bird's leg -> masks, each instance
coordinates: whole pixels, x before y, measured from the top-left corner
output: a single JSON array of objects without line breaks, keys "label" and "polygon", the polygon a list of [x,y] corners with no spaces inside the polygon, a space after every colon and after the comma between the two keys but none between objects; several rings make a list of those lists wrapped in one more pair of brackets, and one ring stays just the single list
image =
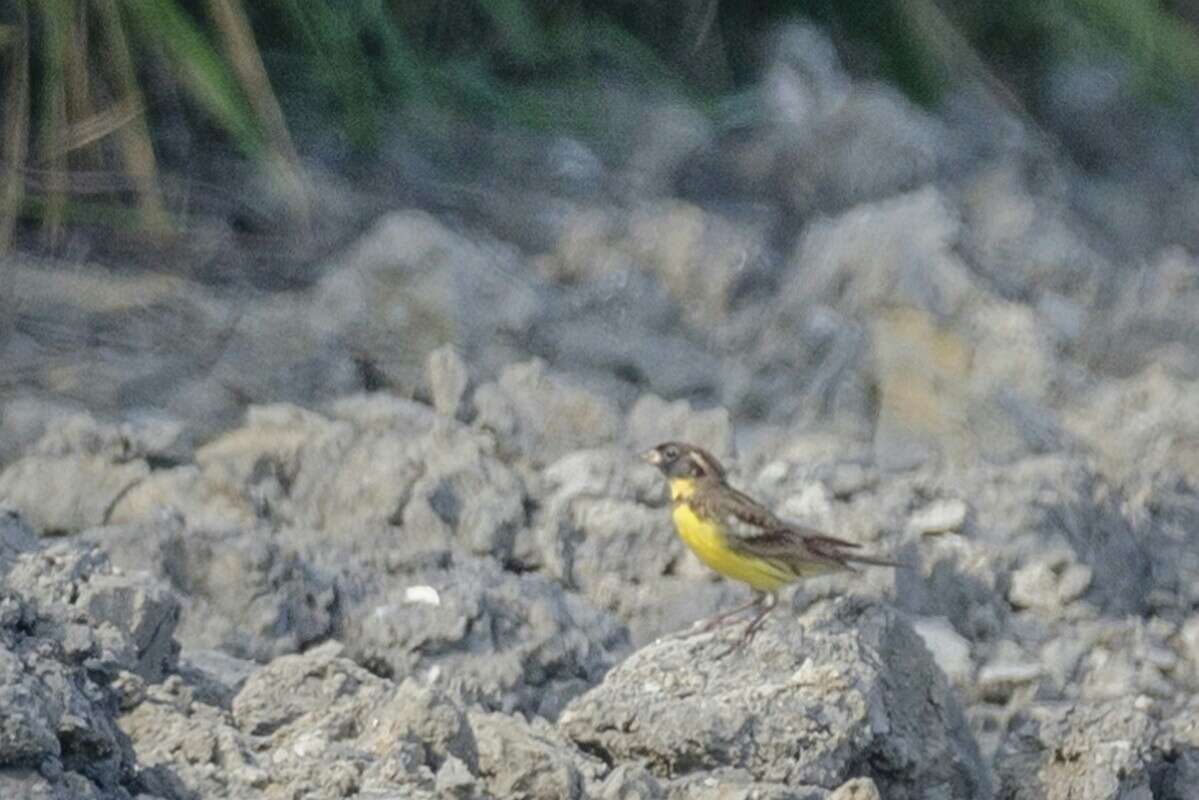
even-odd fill
[{"label": "bird's leg", "polygon": [[743,644],[748,644],[754,637],[765,621],[766,618],[777,605],[777,594],[774,592],[770,592],[765,595],[763,607],[759,613],[749,624],[741,637]]},{"label": "bird's leg", "polygon": [[750,609],[755,608],[763,603],[766,597],[763,593],[754,592],[753,597],[749,602],[694,623],[691,629],[678,634],[676,638],[686,638],[708,632],[727,623],[729,619]]},{"label": "bird's leg", "polygon": [[777,594],[773,591],[762,594],[759,599],[762,605],[762,609],[747,626],[743,633],[733,645],[716,656],[716,659],[721,659],[751,642],[764,623],[767,617],[777,604]]}]

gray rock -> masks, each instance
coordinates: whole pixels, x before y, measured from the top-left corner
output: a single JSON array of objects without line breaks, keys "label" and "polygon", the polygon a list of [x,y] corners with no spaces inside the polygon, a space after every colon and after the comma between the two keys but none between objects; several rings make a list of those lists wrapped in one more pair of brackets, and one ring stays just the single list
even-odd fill
[{"label": "gray rock", "polygon": [[570,450],[610,443],[615,438],[619,423],[614,405],[600,397],[573,386],[548,371],[544,362],[536,361],[506,367],[497,382],[481,385],[475,394],[476,416],[474,425],[492,432],[507,446],[537,465],[550,463]]},{"label": "gray rock", "polygon": [[322,406],[322,413],[333,419],[351,423],[357,430],[375,432],[391,431],[415,437],[439,426],[453,430],[459,426],[445,426],[436,411],[427,404],[386,392],[379,391],[368,393],[360,393],[334,398]]},{"label": "gray rock", "polygon": [[[190,736],[177,711],[196,707],[194,703],[159,705],[157,722],[127,718],[129,724],[139,723],[135,743],[167,723],[169,736],[177,737],[174,746],[163,747],[146,738],[145,745],[175,766],[186,783],[211,790],[213,781],[235,779],[229,785],[269,796],[344,797],[347,792],[373,796],[430,796],[436,787],[449,788],[471,784],[478,764],[474,736],[463,712],[438,691],[409,681],[397,686],[338,656],[339,646],[330,643],[302,655],[282,656],[253,674],[235,698],[231,716],[220,716],[216,744],[202,743],[198,759],[188,757],[178,744]],[[213,775],[211,768],[227,747],[233,762],[226,775]]]},{"label": "gray rock", "polygon": [[[1151,549],[1160,546],[1155,541],[1155,532],[1144,529],[1144,522],[1129,517],[1120,507],[1121,498],[1096,475],[1075,462],[1063,465],[1051,494],[1029,505],[1030,515],[1040,528],[1050,530],[1064,537],[1074,553],[1074,560],[1090,568],[1093,576],[1086,597],[1113,614],[1143,608],[1153,584],[1165,578],[1171,570],[1170,563],[1155,562]],[[1044,464],[1056,472],[1058,465]],[[1071,580],[1081,580],[1082,574]]]},{"label": "gray rock", "polygon": [[1103,381],[1061,413],[1064,427],[1095,451],[1103,474],[1118,485],[1128,486],[1131,492],[1150,491],[1154,482],[1164,474],[1178,474],[1193,485],[1199,482],[1199,458],[1188,444],[1199,435],[1199,413],[1195,409],[1194,397],[1199,396],[1199,381],[1179,379],[1158,363],[1124,379]]},{"label": "gray rock", "polygon": [[635,209],[628,220],[626,248],[636,263],[653,271],[679,305],[685,318],[700,328],[718,324],[725,319],[740,286],[750,275],[762,272],[762,263],[770,254],[762,231],[740,221],[731,220],[688,203],[670,201],[642,205]]},{"label": "gray rock", "polygon": [[776,120],[786,126],[802,129],[810,128],[826,115],[834,111],[844,103],[852,83],[838,55],[837,50],[825,31],[815,26],[791,23],[780,28],[771,43],[770,61],[763,89],[767,106]]},{"label": "gray rock", "polygon": [[121,496],[149,475],[149,468],[142,459],[117,464],[105,456],[83,453],[71,453],[60,456],[31,455],[18,460],[0,473],[0,500],[18,509],[35,528],[46,534],[72,533],[107,522],[111,509]]},{"label": "gray rock", "polygon": [[6,587],[23,595],[28,599],[45,605],[58,603],[68,607],[79,594],[79,590],[94,574],[110,570],[108,555],[96,546],[75,547],[71,541],[59,541],[23,554],[14,561],[8,570]]},{"label": "gray rock", "polygon": [[144,573],[130,575],[94,574],[81,586],[74,602],[99,622],[108,622],[120,629],[128,636],[137,658],[136,673],[149,683],[158,682],[176,667],[179,645],[174,636],[181,612],[180,602],[165,584]]},{"label": "gray rock", "polygon": [[643,387],[665,397],[693,396],[725,399],[731,377],[745,373],[745,365],[720,358],[706,341],[695,339],[677,325],[674,304],[659,283],[641,272],[623,272],[617,277],[602,278],[572,290],[565,303],[531,332],[530,350],[552,356],[555,364],[567,365],[585,386],[623,404],[631,404],[641,394]]},{"label": "gray rock", "polygon": [[370,673],[340,655],[341,646],[330,642],[300,655],[282,656],[255,671],[236,695],[230,713],[203,703],[176,677],[150,689],[146,701],[120,718],[143,763],[177,776],[176,797],[195,792],[201,797],[240,796],[339,798],[350,792],[366,797],[510,797],[514,798],[583,797],[584,782],[598,782],[607,770],[604,764],[579,752],[547,722],[462,708],[437,689],[408,679],[398,685]]},{"label": "gray rock", "polygon": [[730,797],[739,800],[826,800],[830,793],[825,789],[814,786],[790,786],[772,782],[755,781],[747,770],[739,769],[719,769],[678,778],[668,783],[666,797],[670,800],[687,800],[692,797],[701,800],[723,800]]},{"label": "gray rock", "polygon": [[234,656],[262,661],[299,649],[330,634],[336,625],[337,594],[332,576],[317,571],[294,550],[276,541],[267,530],[186,530],[177,525],[113,527],[88,532],[88,539],[102,546],[117,566],[127,570],[146,570],[167,583],[182,599],[183,607],[176,635],[182,646],[195,649],[222,649]]},{"label": "gray rock", "polygon": [[426,355],[446,342],[453,342],[468,354],[486,349],[500,332],[527,330],[537,299],[536,286],[523,278],[517,251],[510,246],[475,235],[467,237],[421,211],[400,211],[384,216],[326,272],[304,300],[302,312],[325,341],[332,339],[360,360],[365,360],[393,386],[418,386]]},{"label": "gray rock", "polygon": [[536,716],[526,724],[502,714],[471,711],[468,716],[478,747],[478,772],[494,796],[522,800],[534,800],[545,797],[569,799],[587,796],[584,792],[585,778],[593,779],[604,771],[604,764],[581,754],[553,727]]},{"label": "gray rock", "polygon": [[1160,796],[1154,790],[1159,754],[1152,749],[1155,725],[1149,714],[1130,696],[1101,705],[1088,707],[1036,706],[1016,722],[996,758],[996,768],[1003,796],[1018,800],[1045,798],[1051,800],[1084,797],[1100,800],[1125,800]]},{"label": "gray rock", "polygon": [[[665,103],[656,103],[642,109],[637,119],[629,121],[642,135],[629,137],[630,149],[624,161],[618,179],[623,190],[633,196],[656,196],[669,193],[673,186],[673,180],[679,168],[693,152],[710,144],[712,136],[711,120],[698,109],[676,99]],[[701,32],[693,30],[679,33],[684,36],[703,36]]]},{"label": "gray rock", "polygon": [[638,591],[632,587],[655,585],[684,554],[680,541],[671,533],[668,516],[663,509],[646,506],[648,501],[658,506],[663,500],[664,484],[655,470],[639,462],[634,454],[624,450],[596,450],[574,452],[547,467],[542,473],[542,508],[538,518],[539,534],[549,571],[603,608],[611,609],[630,622],[640,617],[655,600],[653,595]]},{"label": "gray rock", "polygon": [[[1081,303],[1084,309],[1094,303],[1099,277],[1113,269],[1104,254],[1096,248],[1076,210],[1069,208],[1053,185],[1055,177],[1050,170],[1042,170],[1035,187],[1019,160],[1005,160],[977,172],[963,183],[960,195],[965,223],[964,245],[974,267],[1006,297],[1050,299],[1037,305],[1042,309],[1065,303]],[[1058,317],[1056,328],[1069,336],[1075,321]],[[1047,319],[1052,325],[1056,318],[1051,314]],[[1076,312],[1065,310],[1068,318]]]},{"label": "gray rock", "polygon": [[662,785],[650,771],[638,764],[618,764],[607,774],[593,794],[601,800],[658,800],[665,797],[665,790]]},{"label": "gray rock", "polygon": [[438,690],[421,685],[409,678],[400,684],[380,715],[385,724],[391,719],[391,735],[418,740],[425,749],[427,764],[438,770],[445,762],[455,759],[473,773],[479,770],[477,745],[474,734],[464,713],[450,702],[447,697]]},{"label": "gray rock", "polygon": [[17,511],[10,507],[0,505],[0,578],[4,575],[13,562],[22,554],[37,549],[39,545],[37,535],[28,525]]},{"label": "gray rock", "polygon": [[0,499],[22,510],[35,528],[50,533],[71,533],[108,522],[125,496],[151,477],[149,462],[173,463],[191,458],[190,434],[180,421],[159,415],[142,414],[118,424],[102,423],[86,413],[54,419],[30,452],[0,473]]},{"label": "gray rock", "polygon": [[64,400],[51,392],[44,395],[24,394],[8,396],[0,406],[0,464],[7,464],[17,459],[41,438],[48,428],[64,420],[81,414],[83,410],[81,405]]},{"label": "gray rock", "polygon": [[85,643],[81,636],[67,642],[68,629],[73,625],[82,628],[91,621],[82,616],[73,620],[60,609],[48,609],[49,614],[9,593],[0,598],[0,751],[0,787],[12,797],[72,797],[128,800],[137,790],[137,777],[133,751],[113,720],[119,702],[115,691],[96,681],[112,658],[95,639]]},{"label": "gray rock", "polygon": [[1051,609],[1058,607],[1057,578],[1050,565],[1042,561],[1038,561],[1018,569],[1012,574],[1008,597],[1015,608],[1028,608]]},{"label": "gray rock", "polygon": [[438,795],[442,797],[461,798],[465,800],[477,796],[477,782],[467,766],[459,759],[450,755],[441,764],[436,773],[434,785]]},{"label": "gray rock", "polygon": [[193,647],[220,647],[237,656],[261,660],[297,650],[328,635],[335,625],[336,591],[330,578],[316,572],[299,557],[270,541],[262,531],[190,531],[183,535],[171,533],[161,545],[164,567],[179,591],[189,598],[178,632],[181,643]]},{"label": "gray rock", "polygon": [[435,408],[440,414],[452,418],[466,419],[469,411],[467,393],[470,383],[469,369],[456,349],[449,345],[444,345],[430,353],[425,366],[425,380]]},{"label": "gray rock", "polygon": [[525,526],[525,491],[521,480],[495,456],[491,438],[439,416],[426,406],[382,394],[340,400],[328,409],[334,419],[288,407],[250,409],[246,425],[203,448],[199,454],[206,478],[229,494],[252,498],[258,510],[277,524],[310,528],[351,550],[382,549],[384,539],[391,539],[398,558],[454,550],[492,555],[504,561],[535,557],[526,541],[517,553],[517,537]]},{"label": "gray rock", "polygon": [[378,672],[396,677],[419,676],[465,700],[508,713],[518,710],[554,719],[568,700],[597,682],[627,646],[627,631],[615,618],[590,606],[584,599],[541,576],[530,574],[519,577],[503,571],[491,560],[463,560],[449,567],[414,572],[381,594],[369,596],[346,613],[346,628],[341,634],[350,655]]},{"label": "gray rock", "polygon": [[629,584],[638,585],[650,584],[666,574],[679,559],[684,558],[682,545],[672,532],[668,515],[662,510],[631,502],[583,496],[567,497],[559,495],[544,523],[552,525],[545,533],[558,547],[558,573],[569,583],[602,607],[613,609],[628,619],[635,617],[646,603],[629,590]]},{"label": "gray rock", "polygon": [[[1169,246],[1152,256],[1124,284],[1122,293],[1110,309],[1095,309],[1084,345],[1093,350],[1094,357],[1111,372],[1122,375],[1138,370],[1145,377],[1163,373],[1192,381],[1199,376],[1199,362],[1192,351],[1197,342],[1195,326],[1199,318],[1194,307],[1199,285],[1196,279],[1199,269],[1191,247]],[[1157,412],[1150,406],[1128,409],[1136,416],[1157,416]],[[1179,409],[1187,426],[1193,425],[1194,416],[1185,409]],[[1148,399],[1156,400],[1151,389]]]},{"label": "gray rock", "polygon": [[[70,636],[62,642],[65,647],[82,651],[98,645],[114,653],[109,662],[110,671],[127,670],[147,681],[157,681],[175,668],[179,646],[173,637],[180,614],[180,601],[165,584],[144,573],[127,575],[115,570],[106,554],[96,545],[57,544],[21,555],[12,564],[7,577],[7,587],[44,608],[69,607],[71,611],[62,610],[69,620]],[[80,620],[74,619],[77,613],[85,616]]]},{"label": "gray rock", "polygon": [[260,764],[251,739],[236,727],[227,712],[197,699],[190,687],[176,676],[162,683],[148,688],[146,700],[119,718],[120,728],[131,741],[139,763],[145,766],[145,784],[148,791],[167,798],[261,796],[270,784],[269,764]]},{"label": "gray rock", "polygon": [[[1036,566],[1013,582],[1017,604],[1034,603],[1039,608],[1058,607],[1076,598],[1086,573],[1069,567],[1074,564],[1090,568],[1092,577],[1082,599],[1118,615],[1146,607],[1153,585],[1173,584],[1175,572],[1187,561],[1180,551],[1174,555],[1172,542],[1145,517],[1131,514],[1124,496],[1099,476],[1085,458],[1063,455],[1026,458],[1002,468],[977,467],[968,479],[978,485],[972,493],[973,537],[989,546],[997,546],[1030,565],[1043,562],[1050,572]],[[967,632],[954,616],[961,610],[945,610],[959,630]],[[1069,578],[1062,594],[1061,580],[1068,571]]]},{"label": "gray rock", "polygon": [[[464,551],[477,555],[489,555],[505,563],[513,559],[518,531],[526,526],[524,485],[516,474],[494,457],[484,452],[476,439],[464,436],[437,441],[424,449],[423,470],[421,476],[412,486],[400,520],[402,537],[424,541],[435,547],[436,542],[455,543]],[[535,557],[526,547],[525,558]]]},{"label": "gray rock", "polygon": [[959,251],[963,221],[948,196],[927,187],[883,202],[859,206],[834,219],[815,222],[805,230],[770,318],[772,322],[760,344],[760,355],[780,364],[811,353],[815,410],[826,417],[838,406],[821,400],[861,383],[871,401],[861,409],[870,419],[878,458],[882,466],[911,467],[937,455],[958,464],[972,464],[980,456],[1002,460],[1054,445],[1052,415],[1044,412],[1056,370],[1056,356],[1033,311],[998,297],[973,275]]},{"label": "gray rock", "polygon": [[909,524],[913,529],[924,535],[933,535],[957,532],[961,530],[966,521],[969,509],[965,503],[959,499],[937,501],[912,515]]},{"label": "gray rock", "polygon": [[965,686],[973,678],[974,666],[971,654],[969,641],[956,632],[945,617],[934,617],[932,618],[919,618],[913,621],[913,627],[932,655],[937,664],[955,687]]},{"label": "gray rock", "polygon": [[1182,624],[1172,638],[1172,644],[1177,652],[1181,655],[1191,676],[1192,685],[1199,684],[1199,614],[1191,614]]},{"label": "gray rock", "polygon": [[158,465],[184,463],[192,459],[194,447],[193,432],[183,420],[157,411],[132,411],[120,422],[119,429],[122,437],[131,443],[131,449],[150,463]]},{"label": "gray rock", "polygon": [[958,156],[959,142],[939,120],[921,111],[888,86],[860,82],[855,84],[846,74],[825,30],[792,24],[777,31],[759,92],[764,108],[759,112],[771,120],[750,148],[742,144],[738,171],[754,192],[775,186],[782,202],[796,212],[806,216],[880,198],[930,182],[944,164]]},{"label": "gray rock", "polygon": [[1172,800],[1184,798],[1192,791],[1199,774],[1199,710],[1192,699],[1185,706],[1172,709],[1172,713],[1167,713],[1161,722],[1154,743],[1154,760],[1149,768],[1154,796]]},{"label": "gray rock", "polygon": [[1093,571],[1090,566],[1071,562],[1068,554],[1057,554],[1056,557],[1035,561],[1016,570],[1012,575],[1008,595],[1009,601],[1017,608],[1029,608],[1045,613],[1054,613],[1086,593],[1092,581]]},{"label": "gray rock", "polygon": [[290,491],[291,517],[299,524],[333,532],[351,531],[376,525],[393,525],[398,522],[422,470],[421,456],[408,436],[388,431],[355,436],[351,441],[332,444],[333,452],[314,452],[311,459],[305,459]]},{"label": "gray rock", "polygon": [[4,706],[6,710],[1,737],[3,748],[0,752],[0,762],[6,765],[25,763],[38,763],[47,756],[59,756],[61,752],[54,725],[47,707],[49,699],[43,696],[44,690],[22,675],[25,669],[22,659],[6,645],[0,654],[0,679],[3,683]]},{"label": "gray rock", "polygon": [[224,528],[252,526],[258,522],[265,508],[259,485],[233,485],[218,475],[190,464],[155,470],[145,479],[133,486],[116,501],[106,519],[110,525],[155,525],[165,520],[178,519],[193,527]]},{"label": "gray rock", "polygon": [[[961,221],[947,197],[933,189],[927,188],[883,202],[868,204],[809,228],[798,246],[794,262],[803,268],[791,276],[794,283],[783,296],[791,306],[816,302],[834,305],[850,314],[894,303],[919,309],[943,319],[965,311],[970,302],[984,293],[965,265],[952,250],[961,229]],[[868,229],[887,238],[887,244],[867,251],[865,243],[856,233]]]},{"label": "gray rock", "polygon": [[1044,675],[1044,668],[1037,661],[1026,659],[1002,658],[984,665],[979,669],[976,690],[979,697],[987,701],[1003,703],[1009,700],[1016,691],[1023,690],[1031,690]]},{"label": "gray rock", "polygon": [[[250,507],[255,518],[263,516],[289,518],[302,515],[304,522],[322,512],[320,489],[334,494],[338,481],[329,479],[330,465],[340,462],[356,437],[353,425],[287,404],[252,406],[246,412],[243,425],[216,438],[196,451],[196,465],[202,470],[205,483],[215,487],[209,494],[223,494],[242,499],[241,505]],[[319,481],[312,475],[314,471],[320,475]],[[372,503],[372,512],[380,504]]]},{"label": "gray rock", "polygon": [[750,647],[719,662],[714,656],[726,645],[712,636],[659,642],[641,650],[610,672],[601,685],[571,702],[558,721],[561,729],[582,747],[614,763],[641,761],[659,776],[730,768],[743,769],[756,781],[833,789],[859,771],[872,775],[888,797],[990,797],[989,777],[956,702],[916,634],[891,611],[851,601],[819,604],[795,622],[769,624]]},{"label": "gray rock", "polygon": [[539,494],[549,498],[546,505],[556,505],[579,497],[615,499],[641,503],[662,502],[666,496],[665,486],[658,471],[640,460],[637,453],[621,448],[594,448],[574,451],[546,466],[540,473]]},{"label": "gray rock", "polygon": [[5,797],[24,798],[31,800],[59,800],[68,796],[82,800],[91,800],[98,796],[97,789],[88,781],[75,774],[64,775],[57,786],[34,769],[18,767],[1,767],[0,772],[0,795]]},{"label": "gray rock", "polygon": [[882,800],[881,795],[874,781],[869,778],[854,778],[839,787],[829,796],[829,800]]},{"label": "gray rock", "polygon": [[398,687],[337,656],[341,647],[331,643],[303,654],[281,657],[252,675],[233,701],[232,720],[254,749],[271,758],[263,764],[265,791],[298,792],[314,797],[338,797],[360,788],[399,790],[410,783],[433,789],[434,774],[450,756],[474,765],[475,741],[462,712],[437,693],[410,683]]},{"label": "gray rock", "polygon": [[864,201],[876,200],[924,185],[951,156],[953,141],[938,120],[923,113],[890,87],[866,84],[855,88],[825,121],[818,132],[820,152],[825,158],[816,162],[817,175],[797,182],[795,196],[798,201],[811,197],[810,180],[816,180],[814,201],[825,207],[842,208]]},{"label": "gray rock", "polygon": [[237,658],[218,650],[183,650],[179,658],[179,674],[191,688],[196,699],[205,704],[227,710],[231,707],[232,699],[259,665],[255,662]]},{"label": "gray rock", "polygon": [[635,454],[666,441],[683,441],[706,448],[718,459],[727,460],[734,455],[733,429],[728,411],[719,407],[696,412],[686,400],[670,403],[656,396],[647,394],[642,396],[633,406],[626,419],[626,438]]}]

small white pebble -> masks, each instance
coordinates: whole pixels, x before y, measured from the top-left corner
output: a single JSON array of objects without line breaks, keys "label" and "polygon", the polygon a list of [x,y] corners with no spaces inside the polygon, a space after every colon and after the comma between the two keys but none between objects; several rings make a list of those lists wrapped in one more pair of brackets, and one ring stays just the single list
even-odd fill
[{"label": "small white pebble", "polygon": [[1006,702],[1018,688],[1037,682],[1045,672],[1039,663],[1032,661],[1000,661],[985,665],[979,670],[976,683],[980,695],[983,699],[995,702]]},{"label": "small white pebble", "polygon": [[776,484],[780,483],[786,478],[788,471],[788,467],[785,462],[776,460],[771,462],[764,467],[759,474],[759,482],[767,484]]},{"label": "small white pebble", "polygon": [[1063,606],[1083,596],[1091,585],[1093,574],[1091,567],[1083,564],[1071,564],[1065,568],[1060,577],[1058,587],[1058,597]]},{"label": "small white pebble", "polygon": [[301,758],[311,758],[321,755],[327,748],[327,743],[322,735],[315,733],[305,733],[298,738],[293,745],[293,752]]},{"label": "small white pebble", "polygon": [[404,598],[405,603],[417,603],[440,606],[440,595],[434,587],[426,585],[409,586],[405,591]]},{"label": "small white pebble", "polygon": [[966,522],[969,510],[966,504],[960,499],[938,500],[912,515],[909,523],[912,529],[924,535],[938,535],[960,531]]},{"label": "small white pebble", "polygon": [[807,656],[793,674],[791,679],[793,683],[802,683],[808,680],[811,676],[813,667],[811,658]]},{"label": "small white pebble", "polygon": [[1170,672],[1177,666],[1178,660],[1177,656],[1171,649],[1158,645],[1150,645],[1144,652],[1146,660],[1155,667],[1164,672]]}]

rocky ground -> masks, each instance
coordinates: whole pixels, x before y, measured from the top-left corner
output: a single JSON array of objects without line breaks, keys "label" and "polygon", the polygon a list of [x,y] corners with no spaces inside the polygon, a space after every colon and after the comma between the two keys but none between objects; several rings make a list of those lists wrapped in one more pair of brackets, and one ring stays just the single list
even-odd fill
[{"label": "rocky ground", "polygon": [[[612,166],[570,141],[516,153],[523,172],[499,170],[451,214],[389,213],[302,288],[271,292],[163,276],[10,262],[0,340],[0,797],[59,798],[812,798],[1176,799],[1193,797],[1199,771],[1199,335],[1199,181],[1171,127],[1123,155],[1125,172],[1088,174],[1046,133],[978,97],[956,96],[936,115],[914,108],[888,88],[848,78],[817,31],[784,32],[747,130],[715,131],[683,104],[644,103],[640,146]],[[728,461],[734,481],[786,516],[860,542],[909,566],[813,580],[795,590],[749,649],[720,660],[721,637],[664,638],[744,594],[707,574],[669,531],[662,479],[633,455],[670,437],[698,442]],[[1067,127],[1102,155],[1109,97],[1076,93]]]}]

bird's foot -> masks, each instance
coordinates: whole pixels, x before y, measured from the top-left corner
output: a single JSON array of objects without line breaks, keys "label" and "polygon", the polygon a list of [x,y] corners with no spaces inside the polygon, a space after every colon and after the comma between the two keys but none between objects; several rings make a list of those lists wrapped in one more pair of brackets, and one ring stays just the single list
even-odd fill
[{"label": "bird's foot", "polygon": [[736,622],[738,617],[746,611],[757,609],[769,600],[764,595],[756,595],[751,601],[742,605],[696,622],[687,630],[675,634],[670,638],[684,639],[712,631],[731,623]]},{"label": "bird's foot", "polygon": [[750,644],[764,624],[767,618],[776,605],[777,599],[775,594],[771,593],[766,596],[760,612],[749,622],[741,635],[730,647],[718,654],[715,658],[719,660],[736,651]]},{"label": "bird's foot", "polygon": [[732,642],[728,647],[717,654],[713,660],[721,660],[731,654],[751,644],[760,629],[761,625],[755,624],[758,620],[754,620],[746,626],[745,631]]},{"label": "bird's foot", "polygon": [[688,628],[682,631],[673,634],[670,638],[683,640],[710,632],[720,627],[725,624],[727,620],[719,618],[700,619],[694,623]]}]

